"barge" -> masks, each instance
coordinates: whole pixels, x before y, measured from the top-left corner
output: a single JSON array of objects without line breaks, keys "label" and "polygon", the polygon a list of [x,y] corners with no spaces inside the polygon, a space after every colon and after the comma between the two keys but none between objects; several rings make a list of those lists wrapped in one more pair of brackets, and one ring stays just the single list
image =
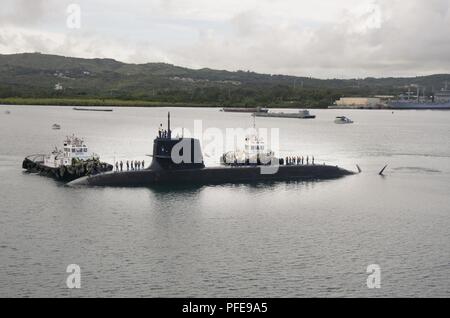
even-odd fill
[{"label": "barge", "polygon": [[286,118],[309,119],[315,119],[316,117],[315,115],[311,115],[309,111],[307,110],[300,110],[299,112],[295,113],[274,112],[260,113],[262,112],[256,112],[253,114],[257,117],[267,117]]}]

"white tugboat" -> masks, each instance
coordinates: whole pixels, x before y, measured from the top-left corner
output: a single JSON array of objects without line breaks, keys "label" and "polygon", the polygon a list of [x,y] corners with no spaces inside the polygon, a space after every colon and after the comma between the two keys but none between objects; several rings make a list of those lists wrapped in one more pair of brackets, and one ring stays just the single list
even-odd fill
[{"label": "white tugboat", "polygon": [[277,162],[279,159],[276,158],[274,152],[266,148],[263,138],[258,135],[256,128],[256,114],[253,114],[253,129],[254,133],[248,134],[245,138],[244,150],[238,150],[227,152],[222,155],[220,160],[222,165],[227,165],[231,166],[238,165],[269,165],[273,162]]},{"label": "white tugboat", "polygon": [[273,151],[266,149],[266,146],[264,140],[256,134],[252,134],[245,137],[245,143],[244,150],[237,150],[228,152],[222,155],[221,160],[222,165],[258,165],[271,164],[271,160],[277,160]]},{"label": "white tugboat", "polygon": [[35,172],[61,180],[66,181],[71,181],[83,176],[95,174],[112,170],[113,166],[109,164],[100,162],[99,156],[89,151],[83,139],[77,137],[73,135],[66,138],[61,149],[56,148],[51,154],[45,155],[32,155],[25,158],[22,167],[29,172]]}]

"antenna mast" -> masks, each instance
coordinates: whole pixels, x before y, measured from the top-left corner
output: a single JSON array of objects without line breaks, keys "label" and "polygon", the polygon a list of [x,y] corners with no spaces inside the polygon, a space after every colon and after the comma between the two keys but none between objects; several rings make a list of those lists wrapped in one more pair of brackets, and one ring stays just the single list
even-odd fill
[{"label": "antenna mast", "polygon": [[170,112],[168,112],[168,138],[171,139],[171,135],[170,122]]}]

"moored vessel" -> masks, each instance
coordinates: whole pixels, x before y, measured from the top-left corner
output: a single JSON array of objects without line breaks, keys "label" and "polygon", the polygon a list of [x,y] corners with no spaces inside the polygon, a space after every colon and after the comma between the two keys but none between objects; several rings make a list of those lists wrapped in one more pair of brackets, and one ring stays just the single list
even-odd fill
[{"label": "moored vessel", "polygon": [[[402,110],[400,109],[409,110],[450,110],[450,92],[448,89],[448,84],[449,83],[445,82],[445,88],[443,88],[439,91],[435,92],[432,96],[426,95],[426,88],[422,87],[416,86],[417,92],[415,96],[412,95],[410,87],[407,93],[401,94],[398,99],[389,101],[386,108]],[[422,89],[422,95],[421,92],[421,87]]]},{"label": "moored vessel", "polygon": [[80,111],[88,111],[105,112],[112,112],[113,110],[114,109],[106,108],[84,108],[74,107],[73,110]]},{"label": "moored vessel", "polygon": [[255,107],[225,107],[221,109],[221,111],[225,112],[229,112],[248,113],[267,113],[269,110],[267,108]]},{"label": "moored vessel", "polygon": [[396,100],[388,103],[388,105],[387,105],[389,109],[404,110],[450,110],[450,101],[446,102],[421,101]]},{"label": "moored vessel", "polygon": [[307,110],[300,110],[296,113],[275,112],[259,113],[255,113],[255,116],[260,117],[268,117],[287,118],[308,119],[313,119],[317,117],[315,115],[311,115],[309,111]]}]

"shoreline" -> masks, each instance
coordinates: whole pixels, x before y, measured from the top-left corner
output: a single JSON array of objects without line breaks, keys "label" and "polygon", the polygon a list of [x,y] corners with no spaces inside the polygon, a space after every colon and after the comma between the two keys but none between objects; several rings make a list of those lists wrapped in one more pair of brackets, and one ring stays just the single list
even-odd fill
[{"label": "shoreline", "polygon": [[88,99],[54,98],[0,98],[0,105],[9,106],[52,106],[79,107],[199,107],[224,107],[212,104],[188,103],[177,103],[159,102],[136,100],[101,99]]},{"label": "shoreline", "polygon": [[[183,103],[185,102],[176,103],[135,100],[101,99],[82,99],[60,98],[0,98],[0,106],[44,106],[67,107],[87,107],[85,108],[95,107],[99,108],[106,107],[132,107],[155,108],[167,107],[178,108],[222,108],[226,107],[235,108],[249,108],[258,107],[258,105],[242,105],[236,104],[232,106],[206,103]],[[304,107],[297,105],[292,105],[281,104],[277,105],[268,105],[263,107],[270,109],[294,109],[331,110],[357,110],[372,111],[383,110],[388,111],[411,110],[431,110],[450,111],[448,108],[389,108],[375,107],[377,108],[361,107],[338,107],[334,106],[324,107]]]},{"label": "shoreline", "polygon": [[56,106],[79,107],[144,107],[148,108],[155,107],[170,107],[193,108],[222,108],[226,107],[245,108],[251,108],[260,106],[264,108],[277,109],[327,109],[327,107],[315,107],[301,106],[297,104],[270,104],[265,106],[259,105],[243,105],[238,103],[231,105],[222,105],[218,103],[211,103],[169,102],[146,101],[140,100],[100,99],[102,98],[88,98],[84,99],[76,98],[18,98],[12,97],[10,98],[0,98],[0,105],[9,106],[7,105],[26,106]]}]

